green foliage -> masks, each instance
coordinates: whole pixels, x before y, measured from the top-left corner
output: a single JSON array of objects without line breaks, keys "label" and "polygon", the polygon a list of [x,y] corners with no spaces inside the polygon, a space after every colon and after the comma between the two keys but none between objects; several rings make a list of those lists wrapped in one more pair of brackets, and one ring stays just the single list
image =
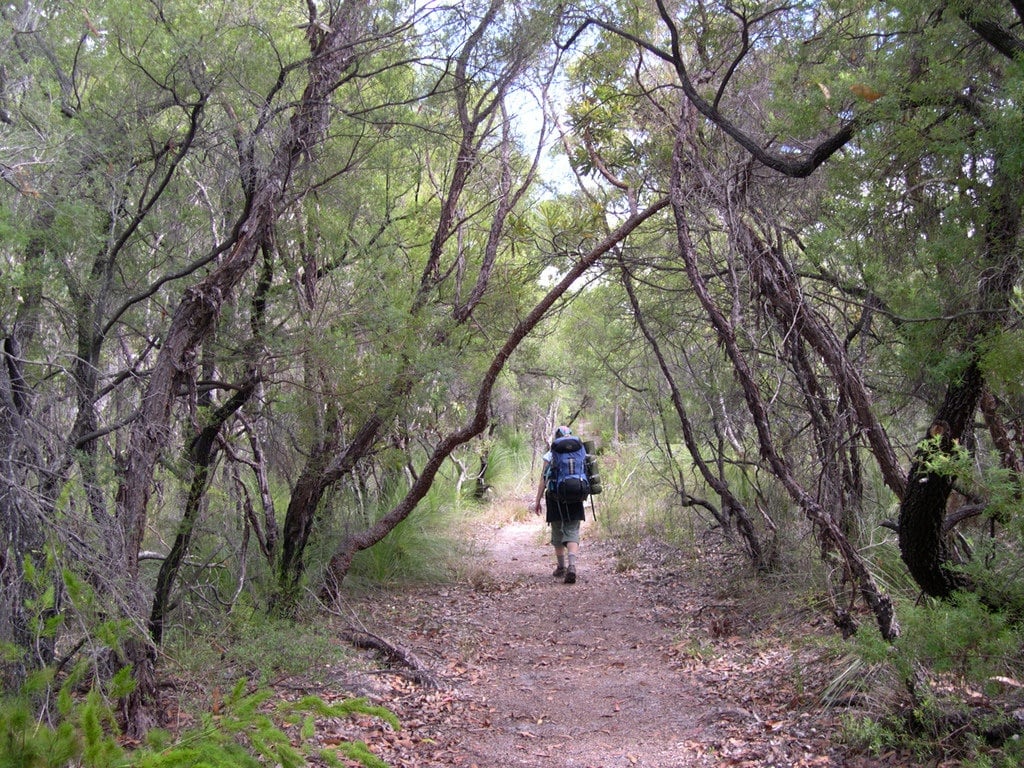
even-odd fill
[{"label": "green foliage", "polygon": [[948,451],[942,447],[943,435],[935,435],[919,442],[918,448],[921,458],[921,464],[924,470],[931,473],[963,480],[970,479],[973,473],[973,460],[971,454],[960,443],[954,443]]},{"label": "green foliage", "polygon": [[[874,575],[879,586],[886,594],[897,595],[915,595],[919,590],[918,585],[914,582],[901,558],[895,534],[887,532],[881,539],[865,546],[865,552],[870,558]],[[875,532],[886,532],[884,528],[873,528]]]},{"label": "green foliage", "polygon": [[1011,528],[1012,535],[1004,537],[981,536],[975,541],[971,560],[961,567],[974,586],[973,591],[989,610],[1018,628],[1024,626],[1024,580],[1020,577],[1024,570],[1024,558],[1015,542],[1020,540],[1019,521],[1015,520]]},{"label": "green foliage", "polygon": [[113,712],[95,692],[71,704],[56,727],[38,723],[28,695],[0,698],[0,764],[6,768],[63,768],[71,764],[87,768],[190,768],[230,766],[253,768],[268,764],[291,768],[304,768],[314,759],[341,766],[337,753],[368,768],[387,768],[364,742],[342,743],[336,749],[319,747],[315,735],[315,720],[345,718],[355,714],[378,718],[396,731],[402,727],[392,711],[356,697],[332,703],[310,695],[293,702],[273,703],[268,689],[247,692],[245,680],[239,681],[225,700],[203,715],[201,724],[175,735],[159,729],[151,730],[144,744],[130,750],[119,746]]},{"label": "green foliage", "polygon": [[[1024,341],[1014,326],[1022,306],[977,306],[976,293],[993,265],[980,258],[997,167],[1013,180],[1024,170],[1020,125],[1023,67],[998,61],[953,9],[941,14],[926,0],[897,0],[886,5],[834,3],[759,8],[706,4],[679,26],[684,56],[701,93],[756,142],[788,153],[856,118],[856,138],[810,180],[786,181],[762,171],[736,176],[749,160],[705,122],[688,139],[676,131],[682,99],[673,69],[629,38],[591,29],[570,54],[565,140],[574,168],[589,179],[581,195],[520,205],[499,237],[490,288],[468,323],[451,319],[483,267],[491,211],[504,194],[494,143],[499,122],[481,124],[468,184],[453,207],[455,222],[430,270],[424,270],[461,134],[444,56],[476,21],[474,8],[417,7],[419,35],[392,34],[390,13],[405,13],[405,4],[370,4],[372,45],[358,45],[359,77],[337,83],[323,130],[292,169],[265,254],[272,263],[265,334],[255,341],[248,321],[255,274],[245,275],[203,339],[196,370],[181,370],[182,407],[174,410],[145,528],[165,540],[177,523],[182,466],[173,455],[194,431],[196,384],[232,387],[249,368],[262,372],[259,401],[222,435],[221,468],[257,465],[246,438],[265,443],[259,461],[273,488],[287,489],[305,460],[321,451],[330,460],[371,414],[385,426],[353,473],[331,490],[306,551],[313,575],[341,534],[377,520],[404,496],[418,449],[466,418],[483,365],[542,289],[544,269],[560,270],[603,239],[630,204],[665,194],[673,144],[686,149],[695,185],[687,214],[712,292],[748,332],[743,352],[772,405],[770,431],[807,488],[828,485],[818,474],[781,342],[722,221],[765,210],[764,231],[790,251],[808,313],[832,325],[898,446],[920,416],[902,410],[917,398],[933,401],[979,352],[988,387],[1019,413]],[[0,33],[12,57],[2,107],[6,157],[0,219],[0,261],[10,299],[0,310],[4,328],[34,328],[23,356],[34,391],[33,434],[68,436],[79,423],[95,434],[86,453],[80,440],[14,445],[27,460],[25,488],[59,487],[51,516],[77,539],[110,505],[141,390],[179,302],[238,231],[256,182],[268,174],[304,88],[309,45],[303,4],[99,1],[83,8],[53,3],[25,5],[32,24]],[[681,489],[713,497],[687,465],[660,378],[616,281],[617,255],[634,268],[642,307],[681,385],[701,446],[721,452],[715,469],[751,509],[763,509],[779,527],[777,546],[800,569],[811,528],[766,474],[742,399],[679,261],[671,215],[663,230],[608,251],[607,271],[596,270],[517,355],[497,417],[523,431],[579,411],[585,435],[625,446],[600,458],[605,492],[595,500],[601,530],[629,541],[653,531],[679,545],[693,544],[710,521],[695,508],[680,509]],[[187,564],[166,641],[196,672],[265,680],[325,668],[338,652],[329,635],[260,617],[253,608],[271,569],[262,561],[243,571],[223,551],[236,552],[240,513],[257,495],[241,471],[212,478]],[[918,663],[978,682],[1004,664],[1024,606],[1019,484],[993,454],[933,453],[928,463],[983,499],[1005,542],[975,541],[969,576],[1010,615],[986,619],[976,605],[944,606],[957,613],[898,648],[902,674]],[[408,519],[355,561],[353,576],[381,582],[445,578],[468,538],[461,499],[445,475]],[[146,618],[112,611],[88,584],[109,583],[105,573],[65,573],[60,595],[60,561],[26,560],[28,632],[47,641],[80,624],[97,647],[117,648]],[[471,60],[471,105],[500,87],[514,93],[545,76],[529,57],[546,44],[550,14],[507,4]],[[196,738],[193,764],[254,760],[298,766],[303,759],[240,695],[233,701],[239,722],[252,724],[252,743]],[[84,760],[114,761],[101,700],[74,701],[65,688],[58,698]],[[502,435],[464,450],[467,467],[487,448],[489,483],[521,482],[533,445]],[[666,29],[648,5],[613,1],[600,14],[639,38],[664,47]],[[870,544],[883,581],[899,595],[910,585],[889,541]],[[811,357],[805,369],[821,377],[823,402],[835,394],[836,361]],[[210,96],[193,144],[181,144],[198,96]],[[728,217],[695,182],[703,174],[720,180]],[[124,669],[103,693],[114,698],[132,685]],[[32,755],[35,735],[17,724],[9,729]],[[35,695],[52,681],[46,669],[26,682]],[[246,586],[226,619],[220,598]],[[69,380],[77,360],[97,381]],[[28,649],[2,647],[4,658],[18,662]],[[365,745],[345,746],[371,765]],[[630,201],[607,177],[631,186]],[[868,492],[889,503],[878,481]]]},{"label": "green foliage", "polygon": [[281,705],[282,713],[292,716],[308,713],[323,717],[339,717],[354,714],[363,714],[373,716],[385,721],[396,731],[401,728],[398,718],[389,710],[383,707],[368,704],[366,699],[361,698],[349,699],[336,704],[328,704],[318,697],[312,696],[306,696],[294,702],[286,703]]},{"label": "green foliage", "polygon": [[[1017,768],[1024,757],[1024,749],[1019,739],[1010,739],[996,745],[971,732],[931,731],[926,724],[935,722],[940,713],[935,710],[934,701],[920,705],[904,717],[890,715],[870,716],[847,714],[841,716],[838,739],[861,751],[888,760],[898,755],[902,765],[946,764],[946,757],[952,758],[948,763],[969,768]],[[982,729],[990,727],[994,733],[1007,723],[997,715],[977,725]]]},{"label": "green foliage", "polygon": [[982,605],[976,595],[959,592],[953,600],[903,608],[901,615],[905,631],[897,645],[900,654],[941,674],[950,673],[972,685],[986,687],[991,686],[991,678],[1009,673],[1024,636],[1019,628],[1013,627],[1004,615],[992,612]]},{"label": "green foliage", "polygon": [[[652,514],[657,505],[657,500],[642,488],[643,473],[638,473],[638,464],[643,461],[642,452],[630,446],[622,445],[614,455],[606,453],[599,457],[603,492],[593,499],[598,527],[606,535],[632,542],[642,535],[648,514]],[[590,502],[587,506],[590,512]]]},{"label": "green foliage", "polygon": [[39,727],[36,722],[30,697],[5,696],[0,701],[0,764],[7,768],[47,768],[51,766],[65,766],[82,752],[83,735],[68,721],[55,728]]},{"label": "green foliage", "polygon": [[371,753],[365,743],[359,740],[343,744],[340,748],[347,757],[358,761],[369,768],[387,768],[387,764]]},{"label": "green foliage", "polygon": [[486,478],[489,483],[494,484],[502,483],[506,487],[514,480],[522,475],[523,471],[528,468],[531,448],[526,435],[519,430],[507,429],[498,430],[496,438],[491,445],[488,455],[488,469]]},{"label": "green foliage", "polygon": [[349,660],[348,648],[339,642],[330,628],[319,622],[296,622],[267,615],[263,612],[241,606],[215,624],[203,624],[188,628],[174,628],[165,639],[164,650],[169,663],[176,665],[182,675],[205,680],[203,688],[215,683],[222,686],[237,678],[245,677],[261,684],[290,677],[317,678],[320,674],[329,679],[336,668]]},{"label": "green foliage", "polygon": [[[444,498],[448,493],[437,484],[420,503],[412,514],[400,523],[374,546],[357,554],[353,561],[350,573],[353,578],[378,583],[429,581],[443,581],[450,578],[452,568],[463,544],[461,540],[463,513],[456,504]],[[381,515],[391,507],[381,504]]]},{"label": "green foliage", "polygon": [[887,753],[892,752],[895,747],[903,745],[907,740],[907,735],[905,731],[899,724],[878,718],[855,715],[842,715],[840,719],[841,727],[840,738],[851,745],[872,755],[877,756]]},{"label": "green foliage", "polygon": [[[979,691],[992,697],[1001,691],[1004,679],[1019,678],[1024,669],[1019,649],[1024,641],[1024,627],[983,605],[975,594],[958,593],[953,600],[900,605],[898,610],[903,632],[895,643],[884,642],[876,633],[858,632],[853,648],[855,656],[842,679],[837,678],[829,688],[858,691],[868,699],[885,690],[888,702],[881,711],[870,716],[845,717],[843,723],[843,738],[853,745],[877,755],[892,750],[911,753],[922,759],[934,759],[940,750],[954,750],[969,761],[963,764],[1014,766],[1021,755],[1020,745],[1012,740],[997,748],[965,733],[983,733],[986,728],[1000,726],[1001,716],[995,708],[990,716],[975,716],[970,728],[963,728],[969,699]],[[891,697],[901,691],[912,691],[911,699],[900,707]]]},{"label": "green foliage", "polygon": [[987,384],[1006,398],[1011,398],[1018,401],[1024,393],[1024,331],[1017,329],[1006,329],[992,335],[985,341],[980,363],[984,370]]}]

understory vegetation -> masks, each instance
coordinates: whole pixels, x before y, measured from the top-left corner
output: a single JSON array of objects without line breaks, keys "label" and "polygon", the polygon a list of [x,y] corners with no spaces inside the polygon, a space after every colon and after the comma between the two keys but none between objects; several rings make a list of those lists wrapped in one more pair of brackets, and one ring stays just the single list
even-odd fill
[{"label": "understory vegetation", "polygon": [[[867,544],[888,591],[895,596],[904,631],[894,643],[866,630],[844,640],[838,630],[823,639],[778,634],[776,626],[793,626],[793,615],[834,617],[827,562],[819,558],[813,529],[795,518],[770,569],[753,570],[740,549],[734,532],[721,529],[712,516],[681,509],[676,494],[655,479],[649,445],[622,445],[599,456],[604,492],[588,501],[588,535],[612,544],[621,572],[638,567],[651,546],[677,549],[694,579],[713,579],[718,597],[735,602],[735,625],[747,626],[753,642],[820,644],[829,684],[805,694],[808,707],[856,711],[833,738],[869,755],[913,754],[924,764],[941,759],[965,766],[1012,766],[1024,755],[1018,737],[1024,673],[1024,629],[1012,616],[993,612],[969,594],[947,601],[925,599],[900,564],[894,535],[880,515]],[[99,629],[71,665],[44,669],[0,702],[3,765],[99,768],[126,766],[219,765],[347,765],[346,759],[373,768],[384,765],[364,743],[345,743],[325,752],[312,738],[317,718],[362,715],[379,718],[397,731],[403,724],[387,710],[339,690],[335,696],[283,702],[271,689],[289,679],[330,689],[367,661],[336,635],[334,618],[346,619],[345,598],[328,605],[309,592],[297,617],[276,620],[266,615],[274,574],[257,566],[243,584],[195,582],[210,600],[193,601],[168,632],[161,653],[161,673],[173,693],[168,700],[168,729],[153,729],[142,743],[124,739],[115,704],[133,684],[127,669],[100,684],[107,647],[118,643],[122,632],[115,625]],[[537,453],[519,434],[496,435],[485,499],[456,488],[457,469],[436,484],[424,506],[354,563],[345,594],[381,593],[416,582],[442,583],[474,577],[464,566],[496,527],[529,518],[538,460]],[[86,586],[68,584],[79,611],[94,598]],[[694,653],[709,654],[711,636],[690,636]],[[218,569],[205,566],[195,576]],[[36,627],[45,634],[42,614]],[[225,596],[234,597],[226,613]]]}]

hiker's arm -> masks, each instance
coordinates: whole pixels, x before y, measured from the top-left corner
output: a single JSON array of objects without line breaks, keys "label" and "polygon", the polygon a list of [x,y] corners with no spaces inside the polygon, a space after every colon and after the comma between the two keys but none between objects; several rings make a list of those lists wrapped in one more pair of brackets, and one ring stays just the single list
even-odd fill
[{"label": "hiker's arm", "polygon": [[546,476],[549,462],[545,461],[543,466],[534,504],[534,513],[539,515],[541,511],[541,503],[543,498],[546,482]]}]

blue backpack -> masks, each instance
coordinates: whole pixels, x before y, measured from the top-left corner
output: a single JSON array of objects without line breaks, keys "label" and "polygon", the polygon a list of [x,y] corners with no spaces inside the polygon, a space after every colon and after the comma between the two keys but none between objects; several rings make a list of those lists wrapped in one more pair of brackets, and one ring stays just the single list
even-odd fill
[{"label": "blue backpack", "polygon": [[566,502],[582,502],[590,494],[590,485],[587,474],[587,453],[582,441],[572,434],[554,439],[551,445],[551,459],[547,474],[547,489],[556,500]]}]

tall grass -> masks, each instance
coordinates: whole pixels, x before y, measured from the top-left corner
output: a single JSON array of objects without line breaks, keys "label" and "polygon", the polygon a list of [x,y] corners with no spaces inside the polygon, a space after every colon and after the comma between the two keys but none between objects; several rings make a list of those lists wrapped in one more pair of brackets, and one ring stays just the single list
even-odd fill
[{"label": "tall grass", "polygon": [[[522,435],[514,431],[503,431],[486,443],[487,467],[484,481],[493,490],[482,499],[474,498],[474,488],[464,487],[459,494],[453,472],[440,473],[432,488],[412,513],[377,544],[354,557],[349,574],[354,581],[366,583],[437,582],[448,580],[458,573],[461,561],[479,545],[478,532],[482,522],[498,523],[520,518],[528,513],[526,497],[532,495],[535,480],[530,477],[530,447]],[[366,513],[372,520],[382,515],[401,499],[406,489],[397,488]],[[478,453],[471,453],[464,463],[475,468],[478,464]]]}]

